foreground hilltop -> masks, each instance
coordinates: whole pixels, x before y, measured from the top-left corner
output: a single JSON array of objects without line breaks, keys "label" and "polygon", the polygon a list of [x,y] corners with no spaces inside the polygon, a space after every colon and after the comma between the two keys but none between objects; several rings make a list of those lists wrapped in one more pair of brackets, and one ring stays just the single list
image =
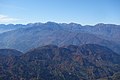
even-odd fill
[{"label": "foreground hilltop", "polygon": [[[119,74],[120,72],[120,55],[117,54],[108,48],[95,44],[84,44],[86,45],[79,46],[71,45],[63,47],[59,47],[54,45],[49,45],[41,47],[40,47],[30,50],[23,54],[19,56],[14,57],[10,56],[11,57],[6,57],[6,62],[1,63],[0,69],[0,78],[4,80],[18,80],[22,79],[27,80],[88,80],[105,79],[109,80],[110,79],[115,80],[119,80],[120,76]],[[0,61],[5,61],[1,59],[0,59]]]}]

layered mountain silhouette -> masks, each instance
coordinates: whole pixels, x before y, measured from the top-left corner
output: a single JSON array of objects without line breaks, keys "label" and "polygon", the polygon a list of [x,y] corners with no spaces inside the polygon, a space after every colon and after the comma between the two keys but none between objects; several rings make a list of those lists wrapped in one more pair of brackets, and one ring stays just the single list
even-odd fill
[{"label": "layered mountain silhouette", "polygon": [[[11,56],[3,58],[0,58],[0,79],[5,80],[22,80],[20,79],[27,80],[97,80],[97,79],[101,80],[105,79],[110,80],[119,80],[120,74],[119,76],[120,68],[120,55],[117,54],[108,48],[106,47],[95,44],[85,44],[81,46],[71,45],[69,45],[64,47],[60,47],[53,45],[48,45],[41,47],[37,47],[39,48],[32,49],[23,54],[19,56]],[[2,51],[5,55],[7,53],[4,51]],[[9,53],[9,54],[13,54],[13,53]],[[13,52],[16,53],[16,49],[15,52]]]},{"label": "layered mountain silhouette", "polygon": [[[14,30],[7,32],[1,33],[0,36],[0,48],[9,48],[16,49],[20,51],[25,52],[30,49],[35,48],[37,47],[51,44],[60,46],[73,45],[77,45],[79,46],[85,44],[98,44],[104,46],[105,46],[111,49],[115,52],[119,54],[120,54],[120,38],[119,40],[120,32],[120,27],[119,25],[107,24],[98,24],[94,26],[88,26],[90,25],[83,26],[79,24],[71,23],[70,24],[62,23],[46,22],[48,23],[37,23],[24,25],[23,27],[14,29]],[[15,27],[15,25],[12,26]],[[20,23],[19,25],[21,26]]]},{"label": "layered mountain silhouette", "polygon": [[119,80],[120,78],[120,25],[108,24],[102,24],[104,23],[97,24],[93,26],[87,25],[83,26],[79,24],[73,23],[68,24],[64,23],[46,22],[48,23],[32,23],[24,25],[20,24],[7,24],[9,25],[0,24],[0,80]]}]

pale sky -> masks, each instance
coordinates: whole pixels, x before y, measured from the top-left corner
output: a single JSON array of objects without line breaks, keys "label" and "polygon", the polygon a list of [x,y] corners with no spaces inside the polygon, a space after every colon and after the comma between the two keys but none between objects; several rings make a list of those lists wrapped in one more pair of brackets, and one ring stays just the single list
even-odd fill
[{"label": "pale sky", "polygon": [[113,24],[120,24],[120,0],[0,0],[0,24],[4,24],[15,23],[13,24],[20,23],[25,24],[29,23],[40,22],[47,22],[49,21],[61,23],[68,23],[73,22],[85,25],[92,24],[102,23]]}]

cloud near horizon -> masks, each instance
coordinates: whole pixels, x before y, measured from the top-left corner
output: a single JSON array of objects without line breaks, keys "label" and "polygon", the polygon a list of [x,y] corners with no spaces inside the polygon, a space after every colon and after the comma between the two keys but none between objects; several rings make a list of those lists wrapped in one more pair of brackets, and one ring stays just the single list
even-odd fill
[{"label": "cloud near horizon", "polygon": [[19,20],[20,19],[13,18],[6,15],[1,15],[0,13],[0,23],[11,23]]}]

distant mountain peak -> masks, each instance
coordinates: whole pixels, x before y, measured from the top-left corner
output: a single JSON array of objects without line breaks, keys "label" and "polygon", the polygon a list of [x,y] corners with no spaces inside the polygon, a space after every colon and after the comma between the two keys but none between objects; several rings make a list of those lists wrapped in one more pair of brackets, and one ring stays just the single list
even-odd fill
[{"label": "distant mountain peak", "polygon": [[106,24],[103,23],[99,23],[94,26],[102,26]]},{"label": "distant mountain peak", "polygon": [[81,26],[83,25],[71,22],[70,24],[69,22],[69,25],[74,26]]},{"label": "distant mountain peak", "polygon": [[99,26],[104,27],[109,26],[107,27],[112,26],[118,26],[115,24],[107,24],[103,23],[99,23],[94,26],[96,26],[101,27]]}]

